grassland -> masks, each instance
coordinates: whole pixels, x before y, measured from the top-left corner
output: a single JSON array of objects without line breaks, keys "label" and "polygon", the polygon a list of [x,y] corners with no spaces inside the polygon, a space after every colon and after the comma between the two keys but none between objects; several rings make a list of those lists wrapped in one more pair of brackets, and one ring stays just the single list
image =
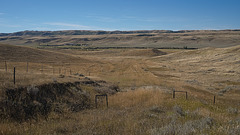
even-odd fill
[{"label": "grassland", "polygon": [[[31,119],[21,122],[10,119],[2,119],[0,123],[0,134],[154,134],[239,134],[240,118],[239,110],[240,102],[239,82],[240,70],[240,47],[236,46],[227,48],[206,48],[195,50],[158,50],[165,53],[157,53],[151,49],[102,49],[90,51],[80,50],[39,49],[0,44],[0,76],[1,100],[4,100],[4,93],[6,88],[17,88],[22,86],[39,85],[56,82],[63,83],[80,81],[87,78],[96,81],[103,80],[112,85],[118,85],[121,89],[115,94],[109,94],[109,106],[107,109],[103,101],[97,109],[94,106],[94,97],[98,92],[104,90],[92,85],[79,85],[81,89],[90,94],[91,104],[91,108],[76,112],[67,111],[61,114],[55,112],[51,112],[47,119]],[[186,100],[184,94],[177,93],[175,100],[172,97],[172,89],[188,91],[188,99]],[[12,81],[13,67],[16,67],[16,85],[14,86]],[[5,61],[7,61],[8,72],[5,71]],[[216,103],[213,105],[213,96],[216,95]],[[28,73],[26,69],[28,61]],[[79,76],[81,73],[85,77]]]},{"label": "grassland", "polygon": [[31,46],[40,48],[79,49],[85,48],[108,47],[131,47],[160,48],[164,47],[171,48],[178,48],[189,47],[198,48],[211,47],[215,47],[219,48],[232,46],[239,45],[240,30],[203,30],[169,31],[163,31],[153,30],[151,31],[57,31],[53,32],[49,31],[25,31],[13,33],[5,34],[0,34],[0,43],[5,43],[9,44],[18,45]]}]

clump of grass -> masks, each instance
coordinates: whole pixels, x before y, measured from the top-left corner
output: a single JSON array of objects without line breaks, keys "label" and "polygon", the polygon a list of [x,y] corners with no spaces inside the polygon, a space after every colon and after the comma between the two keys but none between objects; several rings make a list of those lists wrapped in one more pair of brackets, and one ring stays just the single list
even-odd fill
[{"label": "clump of grass", "polygon": [[240,117],[236,117],[238,118],[232,119],[228,122],[224,123],[223,123],[218,127],[216,127],[213,131],[214,134],[223,134],[234,135],[238,135],[240,132],[240,127],[239,129],[240,125]]},{"label": "clump of grass", "polygon": [[166,111],[164,109],[158,106],[154,106],[150,108],[150,111],[156,113],[164,113]]},{"label": "clump of grass", "polygon": [[173,109],[175,113],[180,115],[181,116],[185,116],[185,113],[181,107],[177,105],[176,104],[173,108]]},{"label": "clump of grass", "polygon": [[228,113],[231,114],[236,114],[234,115],[238,114],[238,108],[235,108],[229,107],[227,110]]},{"label": "clump of grass", "polygon": [[230,90],[231,90],[231,86],[230,88],[229,86],[219,91],[218,94],[219,96],[223,96],[223,94],[224,94]]},{"label": "clump of grass", "polygon": [[240,125],[240,117],[238,118],[237,118],[233,120],[232,119],[229,123],[229,130],[228,128],[227,133],[231,135],[235,135],[240,133],[240,127],[239,129]]},{"label": "clump of grass", "polygon": [[184,123],[183,124],[179,123],[174,119],[167,125],[163,127],[151,130],[151,134],[156,135],[160,134],[163,135],[181,134],[195,134],[204,133],[206,129],[211,129],[211,128],[214,124],[214,122],[212,118],[208,117],[197,120],[188,121]]}]

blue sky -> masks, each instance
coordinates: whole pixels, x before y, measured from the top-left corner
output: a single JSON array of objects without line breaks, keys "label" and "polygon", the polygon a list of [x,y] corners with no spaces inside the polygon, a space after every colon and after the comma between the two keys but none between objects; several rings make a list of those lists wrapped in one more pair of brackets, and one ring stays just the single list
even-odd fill
[{"label": "blue sky", "polygon": [[5,33],[29,30],[51,30],[49,31],[58,30],[172,30],[213,29],[240,29],[240,0],[0,0],[0,33]]}]

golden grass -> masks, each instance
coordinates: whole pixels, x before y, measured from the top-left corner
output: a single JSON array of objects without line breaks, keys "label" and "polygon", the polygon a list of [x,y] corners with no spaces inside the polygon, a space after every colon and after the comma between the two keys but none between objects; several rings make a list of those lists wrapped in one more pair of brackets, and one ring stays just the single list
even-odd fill
[{"label": "golden grass", "polygon": [[92,134],[96,133],[101,134],[146,134],[149,127],[151,126],[145,127],[147,123],[143,123],[141,122],[150,121],[146,118],[141,119],[141,115],[146,115],[147,108],[160,105],[164,102],[165,94],[159,90],[152,91],[152,90],[147,91],[139,89],[139,90],[117,94],[109,97],[109,108],[96,109],[90,110],[86,110],[80,113],[66,114],[62,116],[52,115],[47,122],[45,121],[34,122],[30,124],[26,123],[21,124],[9,122],[1,123],[1,128],[2,134],[8,133],[33,134],[43,134],[47,133],[54,134],[70,134],[74,133],[81,134]]},{"label": "golden grass", "polygon": [[[55,37],[45,36],[17,36],[14,38],[7,36],[1,38],[7,38],[7,40],[3,40],[0,42],[18,45],[38,46],[39,44],[44,45],[63,45],[67,43],[86,44],[90,46],[105,47],[112,47],[114,42],[114,46],[119,47],[123,46],[127,47],[131,46],[132,47],[183,47],[183,46],[203,48],[208,46],[217,47],[227,47],[235,45],[239,42],[239,31],[190,31],[192,32],[174,33],[151,33],[155,36],[139,36],[138,37],[139,33],[133,34],[110,34],[104,35],[106,34],[100,35],[55,35]],[[50,40],[42,42],[39,40]],[[72,48],[69,45],[68,48]],[[73,46],[76,48],[77,46]]]},{"label": "golden grass", "polygon": [[[192,99],[186,100],[183,98],[171,99],[171,95],[165,93],[160,90],[148,90],[138,89],[138,90],[120,93],[109,97],[109,108],[104,107],[97,109],[84,110],[82,112],[59,115],[52,114],[47,121],[43,120],[36,122],[17,123],[4,121],[0,123],[1,134],[90,134],[151,134],[153,129],[163,127],[169,124],[171,120],[175,113],[172,108],[177,105],[183,108],[184,113],[186,111],[190,113],[185,116],[178,117],[176,121],[177,123],[182,122],[184,123],[193,120],[197,120],[202,117],[212,117],[217,123],[226,124],[231,120],[234,120],[239,114],[234,116],[228,114],[226,110],[227,108],[226,106],[218,105],[204,104],[199,101]],[[213,134],[220,133],[221,126],[216,123],[214,132],[210,130]],[[226,132],[226,129],[223,131]]]},{"label": "golden grass", "polygon": [[110,97],[109,101],[110,101],[112,107],[120,108],[124,109],[126,107],[141,106],[143,107],[151,105],[157,105],[163,102],[166,97],[166,95],[160,90],[152,90],[148,91],[140,88],[133,91],[124,92],[122,93],[118,93]]},{"label": "golden grass", "polygon": [[[48,120],[41,119],[38,121],[28,121],[23,123],[19,123],[12,121],[5,120],[0,122],[0,134],[155,134],[157,130],[169,126],[173,121],[179,125],[206,117],[212,117],[216,123],[211,130],[203,129],[207,133],[211,134],[230,133],[224,126],[231,128],[229,122],[235,120],[240,117],[239,110],[236,114],[229,111],[229,107],[239,109],[239,95],[232,91],[223,96],[218,96],[216,90],[207,90],[210,86],[216,88],[217,83],[221,83],[221,87],[232,86],[239,86],[235,76],[225,74],[221,72],[217,72],[212,78],[203,73],[196,73],[194,77],[188,70],[187,62],[179,63],[175,63],[177,58],[173,58],[174,55],[179,56],[179,53],[166,56],[153,58],[151,57],[137,57],[111,56],[111,54],[99,55],[87,55],[88,53],[75,52],[74,54],[64,53],[72,58],[73,62],[59,59],[59,61],[51,63],[47,60],[42,63],[31,61],[29,64],[29,73],[26,72],[26,61],[8,61],[8,72],[5,72],[5,68],[4,61],[0,62],[0,83],[1,93],[4,87],[14,87],[12,81],[13,67],[15,66],[17,70],[16,77],[16,86],[36,85],[51,82],[55,80],[62,82],[73,82],[82,78],[78,75],[73,75],[75,73],[82,73],[88,77],[106,81],[120,86],[120,88],[127,92],[120,92],[114,95],[109,96],[109,108],[105,107],[104,103],[97,109],[90,109],[75,113],[68,113],[60,115],[54,113],[50,114]],[[188,91],[188,100],[185,99],[185,95],[180,93],[176,93],[176,99],[172,99],[171,91],[173,88],[177,90],[183,90]],[[93,87],[85,86],[81,88],[91,93],[91,100],[94,101],[94,94],[96,94]],[[186,116],[181,116],[173,110],[174,106],[180,106]],[[213,104],[213,95],[217,95],[216,104]],[[91,62],[76,60],[79,57],[83,58]],[[60,74],[66,75],[62,79],[59,75],[59,69],[61,69]],[[194,66],[192,70],[203,70]],[[231,81],[223,81],[227,78],[231,78]],[[214,77],[220,81],[210,80]],[[44,69],[42,74],[41,68],[42,64]],[[206,78],[206,82],[201,80]],[[70,68],[72,72],[70,76]],[[147,88],[143,86],[151,86]],[[53,56],[57,56],[55,53]]]}]

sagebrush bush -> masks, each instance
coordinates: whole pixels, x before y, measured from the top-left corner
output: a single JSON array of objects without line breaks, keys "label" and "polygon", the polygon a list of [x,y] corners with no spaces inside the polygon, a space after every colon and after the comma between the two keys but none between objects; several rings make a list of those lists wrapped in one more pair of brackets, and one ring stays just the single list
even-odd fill
[{"label": "sagebrush bush", "polygon": [[229,107],[227,110],[228,113],[231,114],[238,114],[238,108],[235,108]]},{"label": "sagebrush bush", "polygon": [[173,108],[173,110],[175,113],[180,115],[181,116],[185,116],[185,113],[181,107],[177,105],[176,104]]},{"label": "sagebrush bush", "polygon": [[154,135],[171,135],[175,134],[184,135],[200,133],[204,133],[204,130],[209,129],[214,125],[214,121],[213,119],[209,117],[207,117],[197,120],[191,120],[184,123],[179,123],[174,119],[167,125],[161,128],[155,129],[152,130],[151,134]]}]

